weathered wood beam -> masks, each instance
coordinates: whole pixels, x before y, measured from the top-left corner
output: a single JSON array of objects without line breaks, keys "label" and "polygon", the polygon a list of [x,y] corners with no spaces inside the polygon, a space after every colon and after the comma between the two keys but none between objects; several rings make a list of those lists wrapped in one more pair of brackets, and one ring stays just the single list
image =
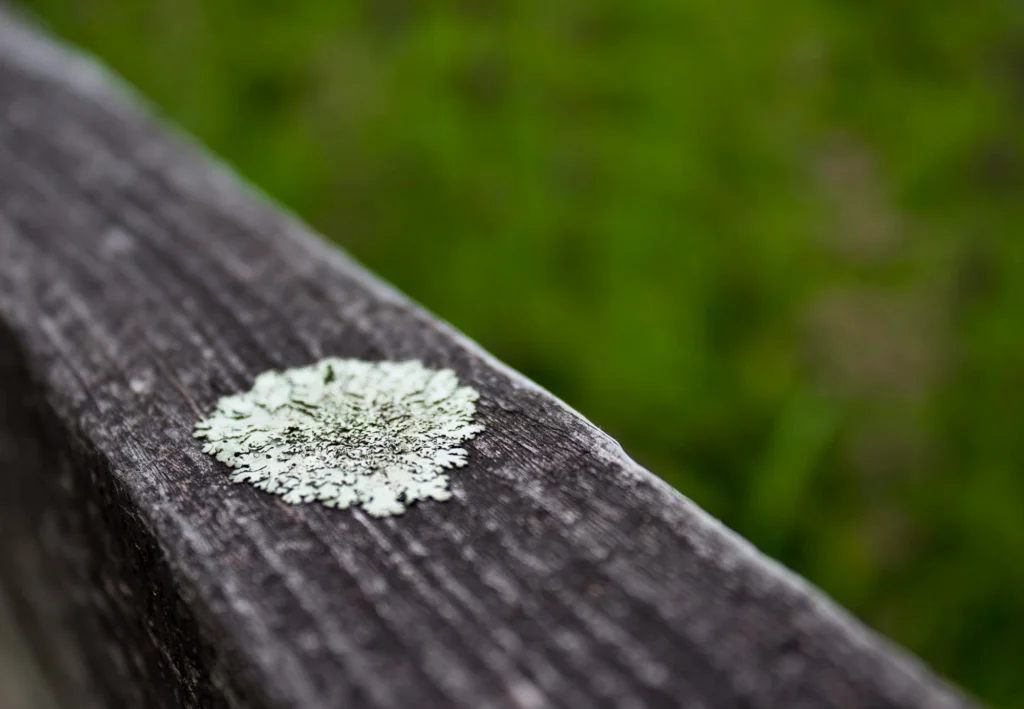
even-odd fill
[{"label": "weathered wood beam", "polygon": [[[571,409],[387,286],[253,191],[193,145],[156,122],[97,65],[0,14],[0,580],[62,706],[111,707],[591,707],[966,707],[968,701],[789,572],[772,562],[624,454],[616,443]],[[415,504],[404,516],[379,519],[317,505],[289,506],[274,496],[229,483],[226,468],[203,454],[191,435],[195,421],[225,393],[243,391],[264,370],[305,364],[328,355],[423,362],[451,368],[482,393],[478,416],[487,430],[470,444],[470,465],[452,475],[453,501]]]}]

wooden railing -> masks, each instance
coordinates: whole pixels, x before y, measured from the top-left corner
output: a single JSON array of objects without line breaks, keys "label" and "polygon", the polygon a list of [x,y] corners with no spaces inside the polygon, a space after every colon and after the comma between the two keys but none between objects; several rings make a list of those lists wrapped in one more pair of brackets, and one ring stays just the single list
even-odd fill
[{"label": "wooden railing", "polygon": [[[63,707],[395,707],[570,707],[873,707],[965,707],[971,704],[912,658],[876,636],[806,583],[771,561],[624,454],[616,443],[575,412],[374,277],[153,118],[96,64],[0,13],[0,583],[49,688]],[[487,429],[469,444],[470,464],[452,475],[453,501],[417,503],[403,516],[376,519],[360,511],[285,504],[280,498],[228,481],[227,468],[202,452],[192,428],[223,394],[246,390],[260,371],[305,364],[329,356],[421,361],[453,370],[479,393],[478,418]]]}]

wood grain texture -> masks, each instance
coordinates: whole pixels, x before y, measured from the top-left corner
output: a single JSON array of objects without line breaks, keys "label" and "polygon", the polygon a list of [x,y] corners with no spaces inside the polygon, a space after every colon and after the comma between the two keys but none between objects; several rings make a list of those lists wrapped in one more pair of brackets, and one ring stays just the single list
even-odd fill
[{"label": "wood grain texture", "polygon": [[[635,462],[592,424],[373,277],[152,118],[99,68],[0,14],[0,540],[0,578],[64,707],[567,707],[780,707],[966,707],[970,703],[793,575],[767,559]],[[374,520],[361,512],[286,505],[279,498],[228,482],[226,469],[202,453],[190,431],[221,394],[245,390],[260,371],[305,364],[328,355],[373,359],[417,359],[452,369],[482,393],[478,417],[487,430],[470,444],[470,466],[453,474],[453,501],[416,504],[402,517]]]}]

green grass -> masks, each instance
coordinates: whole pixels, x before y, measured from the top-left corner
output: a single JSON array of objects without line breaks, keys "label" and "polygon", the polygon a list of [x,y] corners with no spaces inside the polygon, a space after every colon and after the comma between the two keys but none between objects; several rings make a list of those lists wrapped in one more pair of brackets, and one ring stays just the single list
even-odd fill
[{"label": "green grass", "polygon": [[149,96],[171,117],[370,267],[620,437],[629,452],[763,548],[818,584],[862,617],[995,706],[1024,708],[1024,234],[1024,9],[1010,0],[758,1],[574,0],[412,3],[408,0],[268,2],[251,0],[34,0],[24,3],[61,34],[95,52]]}]

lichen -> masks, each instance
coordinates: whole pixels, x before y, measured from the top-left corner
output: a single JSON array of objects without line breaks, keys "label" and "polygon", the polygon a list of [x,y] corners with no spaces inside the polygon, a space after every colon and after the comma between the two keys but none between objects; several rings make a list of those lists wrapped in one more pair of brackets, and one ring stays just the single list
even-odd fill
[{"label": "lichen", "polygon": [[445,470],[466,465],[468,453],[459,445],[483,430],[473,420],[478,392],[461,385],[452,369],[430,370],[417,361],[395,362],[369,362],[353,359],[329,358],[308,366],[260,374],[248,392],[222,398],[210,416],[196,423],[195,437],[206,441],[202,450],[233,468],[231,481],[249,483],[294,504],[318,501],[329,507],[347,508],[356,504],[375,517],[401,514],[409,503],[424,499],[447,500],[451,495]]}]

